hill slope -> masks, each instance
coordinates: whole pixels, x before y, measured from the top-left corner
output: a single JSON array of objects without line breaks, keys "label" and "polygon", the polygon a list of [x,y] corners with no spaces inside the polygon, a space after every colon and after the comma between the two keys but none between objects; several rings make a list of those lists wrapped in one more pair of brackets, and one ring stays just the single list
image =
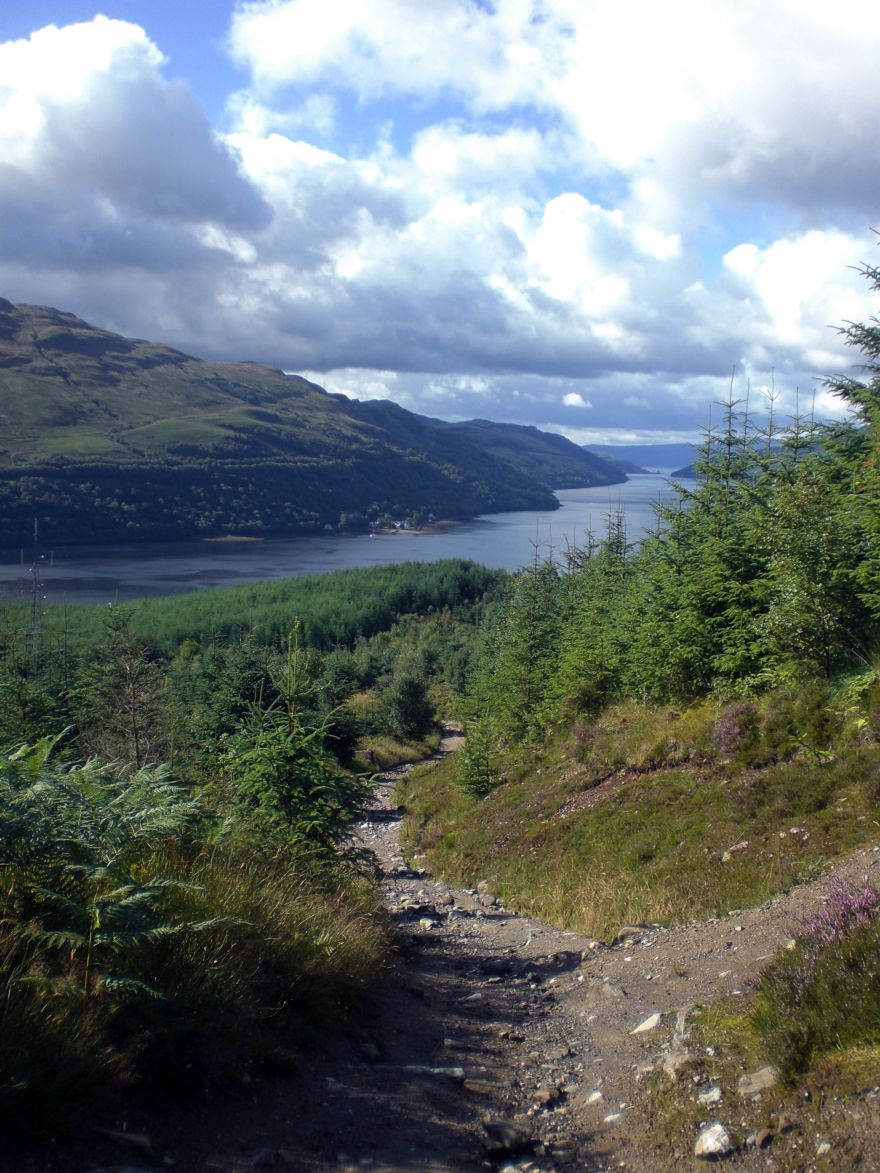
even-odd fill
[{"label": "hill slope", "polygon": [[253,363],[210,363],[158,344],[114,335],[53,308],[10,304],[0,298],[0,546],[27,542],[35,516],[52,544],[81,541],[158,540],[234,532],[254,535],[285,534],[360,525],[379,514],[402,516],[422,511],[453,517],[512,509],[557,507],[551,485],[614,483],[621,475],[563,438],[512,425],[444,424],[387,403],[359,403],[329,393],[307,380]]}]

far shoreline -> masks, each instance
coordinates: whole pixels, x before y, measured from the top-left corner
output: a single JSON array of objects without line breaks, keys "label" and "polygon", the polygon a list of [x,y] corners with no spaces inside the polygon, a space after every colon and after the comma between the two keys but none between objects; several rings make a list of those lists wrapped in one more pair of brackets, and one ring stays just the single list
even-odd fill
[{"label": "far shoreline", "polygon": [[202,542],[214,544],[262,543],[278,540],[293,540],[298,537],[313,537],[320,536],[344,538],[403,535],[408,536],[427,536],[440,533],[463,524],[461,519],[442,519],[415,527],[393,526],[376,527],[366,530],[326,530],[303,534],[277,536],[277,535],[264,536],[231,534],[200,538]]},{"label": "far shoreline", "polygon": [[369,532],[369,536],[427,536],[443,532],[448,529],[460,526],[463,522],[453,519],[443,519],[416,527],[410,527],[406,528],[397,526],[372,528]]}]

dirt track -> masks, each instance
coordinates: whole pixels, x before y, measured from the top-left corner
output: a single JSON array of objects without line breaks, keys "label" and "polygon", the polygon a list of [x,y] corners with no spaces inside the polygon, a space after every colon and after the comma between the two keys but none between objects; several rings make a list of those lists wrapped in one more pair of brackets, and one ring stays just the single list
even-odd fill
[{"label": "dirt track", "polygon": [[[667,930],[636,927],[613,948],[508,912],[486,891],[460,891],[406,866],[397,843],[400,813],[392,806],[395,786],[408,766],[382,776],[373,808],[356,833],[382,865],[384,899],[397,930],[398,951],[370,1010],[352,1032],[290,1079],[275,1079],[255,1093],[194,1110],[169,1111],[160,1121],[128,1121],[130,1131],[146,1133],[150,1148],[104,1138],[83,1155],[61,1153],[28,1170],[202,1171],[233,1173],[266,1168],[291,1168],[313,1173],[356,1169],[387,1173],[515,1168],[525,1170],[654,1170],[629,1111],[639,1076],[666,1053],[678,1013],[697,1002],[747,988],[771,954],[788,939],[802,917],[821,900],[829,880],[818,881],[768,905],[714,921]],[[840,871],[848,877],[880,882],[880,850],[858,853]],[[732,1161],[737,1168],[765,1168],[765,1154],[743,1152]],[[654,1013],[662,1017],[653,1029],[631,1033]],[[443,752],[456,748],[456,739],[447,737]],[[690,1151],[682,1167],[694,1167]]]}]

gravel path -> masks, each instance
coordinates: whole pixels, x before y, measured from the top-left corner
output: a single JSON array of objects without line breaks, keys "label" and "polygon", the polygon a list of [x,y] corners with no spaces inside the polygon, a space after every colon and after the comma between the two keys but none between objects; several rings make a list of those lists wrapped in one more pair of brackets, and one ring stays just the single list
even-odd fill
[{"label": "gravel path", "polygon": [[[370,1007],[351,1032],[289,1079],[272,1080],[255,1094],[126,1123],[142,1141],[103,1138],[84,1162],[81,1155],[60,1153],[42,1163],[0,1164],[1,1169],[134,1173],[165,1169],[233,1173],[285,1167],[311,1173],[365,1169],[376,1173],[434,1173],[505,1168],[544,1173],[554,1170],[654,1170],[629,1113],[639,1077],[675,1048],[675,1023],[692,1004],[749,988],[769,956],[789,938],[801,919],[824,898],[830,880],[826,877],[758,909],[736,912],[720,920],[668,929],[632,925],[611,947],[504,910],[486,887],[464,892],[408,866],[400,853],[394,788],[409,766],[382,775],[372,807],[355,836],[374,853],[381,866],[383,897],[396,929],[398,950]],[[880,848],[854,855],[836,874],[880,883]],[[732,1162],[741,1168],[764,1167],[764,1155],[743,1153]],[[457,748],[460,738],[450,733],[440,747],[444,753]]]}]

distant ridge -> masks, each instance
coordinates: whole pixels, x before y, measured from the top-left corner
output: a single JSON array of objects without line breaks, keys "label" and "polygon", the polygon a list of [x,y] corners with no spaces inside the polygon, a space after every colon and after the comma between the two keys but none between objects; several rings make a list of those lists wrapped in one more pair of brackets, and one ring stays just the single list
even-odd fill
[{"label": "distant ridge", "polygon": [[697,446],[689,443],[669,443],[667,444],[627,444],[623,445],[595,444],[585,446],[587,450],[609,460],[631,462],[643,467],[643,471],[670,470],[691,464],[697,455]]},{"label": "distant ridge", "polygon": [[48,307],[17,305],[0,298],[0,545],[14,548],[29,542],[34,517],[49,544],[166,540],[225,535],[278,536],[327,530],[362,529],[374,518],[461,517],[505,510],[558,507],[551,488],[618,483],[626,478],[620,470],[560,436],[517,425],[475,421],[451,424],[412,413],[394,403],[349,401],[299,377],[255,363],[217,363],[198,359],[166,346],[99,330],[72,314]]}]

